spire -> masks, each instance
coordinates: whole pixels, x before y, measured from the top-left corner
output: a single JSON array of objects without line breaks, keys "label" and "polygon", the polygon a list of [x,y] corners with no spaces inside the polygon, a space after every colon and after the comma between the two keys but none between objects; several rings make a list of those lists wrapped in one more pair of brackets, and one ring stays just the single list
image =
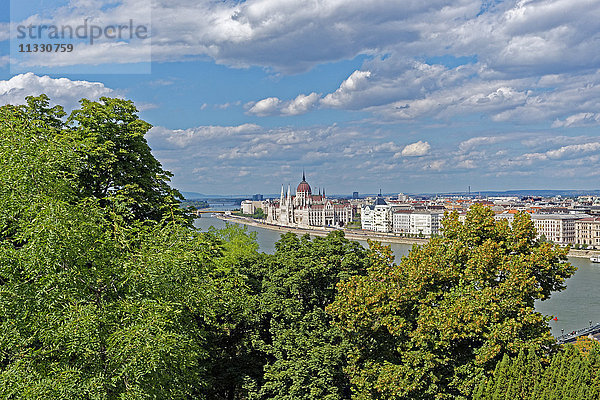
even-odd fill
[{"label": "spire", "polygon": [[288,184],[287,199],[288,202],[292,201],[291,200],[291,191],[290,184]]},{"label": "spire", "polygon": [[380,187],[379,196],[380,198],[382,195],[382,191]]},{"label": "spire", "polygon": [[305,181],[305,173],[303,168],[302,182],[303,181]]}]

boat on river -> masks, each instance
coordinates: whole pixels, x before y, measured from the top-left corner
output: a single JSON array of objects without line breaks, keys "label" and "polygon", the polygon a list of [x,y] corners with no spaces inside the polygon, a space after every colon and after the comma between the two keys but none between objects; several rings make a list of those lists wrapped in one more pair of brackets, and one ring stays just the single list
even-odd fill
[{"label": "boat on river", "polygon": [[594,263],[600,263],[600,256],[593,256],[589,258],[590,261]]}]

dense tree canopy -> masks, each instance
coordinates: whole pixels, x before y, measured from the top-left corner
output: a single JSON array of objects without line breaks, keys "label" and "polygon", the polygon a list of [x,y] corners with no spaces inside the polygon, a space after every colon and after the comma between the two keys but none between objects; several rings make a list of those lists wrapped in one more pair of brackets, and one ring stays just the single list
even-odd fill
[{"label": "dense tree canopy", "polygon": [[600,398],[600,344],[594,340],[586,338],[580,340],[575,344],[569,344],[561,351],[553,355],[548,363],[546,357],[540,357],[531,347],[527,352],[522,349],[517,356],[510,357],[506,354],[496,367],[492,376],[482,381],[472,399],[477,400],[553,400],[557,399],[572,400],[594,400]]},{"label": "dense tree canopy", "polygon": [[331,325],[331,316],[325,312],[325,307],[333,301],[337,283],[366,271],[366,252],[358,243],[347,241],[340,232],[333,232],[325,238],[310,239],[308,235],[299,238],[292,234],[285,234],[276,245],[276,251],[263,274],[262,288],[260,293],[261,317],[269,332],[259,344],[268,358],[264,368],[264,381],[258,392],[260,399],[344,399],[349,397],[349,382],[344,373],[348,348],[339,329]]},{"label": "dense tree canopy", "polygon": [[[273,255],[259,253],[255,237],[237,226],[203,233],[193,229],[178,205],[179,194],[168,186],[169,175],[152,155],[143,135],[151,126],[138,118],[132,102],[118,99],[82,100],[81,107],[67,116],[60,106],[51,107],[47,96],[28,98],[25,106],[0,106],[0,398],[13,399],[286,399],[419,399],[468,398],[473,392],[483,400],[507,384],[513,392],[532,394],[531,385],[571,382],[597,386],[597,376],[587,370],[597,364],[596,349],[580,360],[582,378],[560,378],[543,364],[554,348],[545,317],[534,311],[534,301],[548,298],[574,271],[565,261],[565,250],[536,240],[533,225],[527,215],[518,215],[511,226],[495,221],[489,209],[474,206],[463,223],[453,214],[444,220],[444,237],[432,239],[395,265],[390,249],[373,242],[369,251],[335,231],[322,239],[283,234]],[[539,373],[530,381],[515,382],[526,364]],[[566,351],[561,366],[579,356]]]},{"label": "dense tree canopy", "polygon": [[68,137],[76,144],[81,163],[77,173],[79,180],[79,187],[83,196],[92,196],[125,209],[133,218],[159,220],[166,208],[172,207],[182,196],[167,184],[172,174],[163,170],[160,163],[154,158],[144,137],[147,131],[151,128],[150,124],[138,118],[137,110],[131,101],[102,97],[99,102],[93,102],[85,99],[81,100],[81,108],[73,111],[68,119],[69,127]]},{"label": "dense tree canopy", "polygon": [[340,284],[338,297],[330,310],[353,344],[348,371],[355,386],[357,399],[381,398],[392,399],[468,398],[481,375],[490,372],[505,353],[515,354],[528,346],[546,350],[555,343],[549,332],[547,318],[534,310],[534,301],[549,298],[551,291],[563,289],[565,280],[575,269],[566,262],[566,251],[550,244],[536,242],[533,225],[528,215],[518,214],[510,228],[506,222],[495,222],[492,210],[475,205],[468,213],[464,223],[460,222],[457,214],[450,214],[444,221],[444,237],[433,239],[423,246],[415,246],[408,256],[396,266],[388,249],[375,245],[372,264],[366,276],[358,276]]},{"label": "dense tree canopy", "polygon": [[228,332],[219,319],[244,302],[246,288],[221,272],[225,249],[219,238],[189,230],[185,219],[161,217],[162,223],[146,224],[144,219],[115,218],[114,208],[106,207],[97,196],[82,196],[79,175],[80,150],[60,136],[61,126],[43,112],[28,114],[27,108],[44,104],[30,101],[27,107],[4,107],[0,110],[0,159],[2,166],[0,173],[0,398],[94,398],[98,399],[137,398],[201,398],[211,385],[210,369],[212,365],[210,341]]},{"label": "dense tree canopy", "polygon": [[99,200],[99,206],[112,208],[113,212],[129,220],[145,221],[150,220],[157,221],[170,213],[177,213],[179,218],[184,215],[177,207],[183,196],[169,185],[171,173],[162,169],[160,162],[153,156],[144,136],[152,125],[137,117],[137,110],[130,100],[103,97],[97,102],[81,99],[81,108],[75,110],[65,119],[66,114],[61,106],[50,107],[48,96],[42,95],[37,97],[28,97],[26,105],[1,107],[1,125],[20,123],[22,129],[27,130],[27,137],[35,142],[41,140],[69,151],[71,159],[61,165],[62,172],[71,172],[73,188],[78,198],[90,198]]}]

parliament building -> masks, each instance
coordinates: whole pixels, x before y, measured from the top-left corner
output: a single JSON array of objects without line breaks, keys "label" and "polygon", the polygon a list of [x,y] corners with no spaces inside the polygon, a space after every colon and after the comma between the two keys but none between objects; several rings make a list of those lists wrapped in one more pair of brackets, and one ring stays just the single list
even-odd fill
[{"label": "parliament building", "polygon": [[296,188],[295,196],[291,194],[291,188],[288,184],[287,194],[284,193],[284,188],[282,184],[280,199],[268,201],[267,210],[267,223],[289,226],[305,227],[316,226],[332,226],[341,227],[346,225],[353,220],[356,210],[348,201],[329,199],[326,197],[325,192],[320,190],[318,195],[313,195],[310,185],[306,181],[304,173],[303,172],[302,180]]}]

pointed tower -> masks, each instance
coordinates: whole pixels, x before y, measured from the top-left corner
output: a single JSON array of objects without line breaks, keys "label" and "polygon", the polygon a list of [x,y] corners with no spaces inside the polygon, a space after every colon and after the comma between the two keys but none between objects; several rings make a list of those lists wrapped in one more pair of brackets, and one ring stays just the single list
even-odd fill
[{"label": "pointed tower", "polygon": [[283,204],[284,198],[284,186],[282,183],[281,190],[280,201],[280,205]]},{"label": "pointed tower", "polygon": [[294,212],[292,204],[291,188],[289,183],[288,185],[287,197],[286,201],[287,221],[288,225],[289,224],[294,222]]}]

